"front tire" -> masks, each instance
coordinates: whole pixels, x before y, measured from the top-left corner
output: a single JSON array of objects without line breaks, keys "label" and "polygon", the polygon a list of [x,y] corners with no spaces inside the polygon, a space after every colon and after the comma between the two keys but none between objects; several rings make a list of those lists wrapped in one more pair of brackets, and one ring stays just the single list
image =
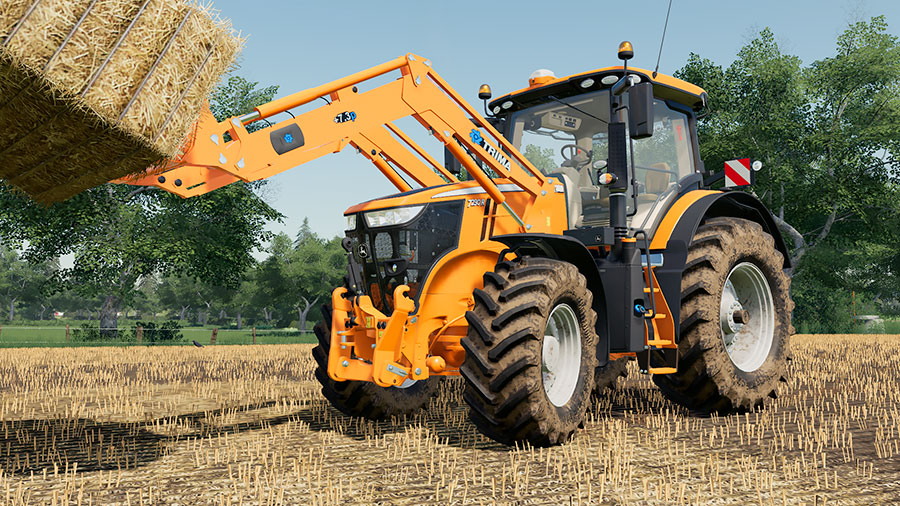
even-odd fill
[{"label": "front tire", "polygon": [[328,355],[331,337],[331,311],[326,305],[323,309],[323,320],[313,328],[319,343],[312,352],[317,364],[315,375],[322,387],[322,393],[336,409],[349,416],[357,416],[375,420],[387,419],[394,416],[411,415],[423,409],[436,394],[443,376],[436,376],[420,381],[410,380],[399,386],[385,388],[371,382],[355,381],[334,381],[327,373]]},{"label": "front tire", "polygon": [[673,401],[694,410],[726,412],[735,409],[753,409],[762,405],[766,397],[774,397],[777,385],[786,375],[790,336],[794,332],[789,320],[793,305],[789,295],[790,280],[783,271],[783,255],[774,247],[774,239],[759,224],[743,219],[722,217],[708,220],[699,226],[690,245],[687,262],[682,278],[682,291],[678,373],[668,375],[654,375],[653,379],[662,392]]},{"label": "front tire", "polygon": [[467,353],[460,372],[465,381],[464,401],[469,405],[470,420],[488,437],[505,444],[527,442],[534,446],[547,446],[565,442],[583,422],[590,400],[596,366],[596,315],[592,307],[592,293],[587,289],[585,277],[570,263],[550,259],[525,257],[514,261],[500,261],[494,271],[484,274],[484,290],[474,290],[475,308],[465,314],[470,328],[461,343]]}]

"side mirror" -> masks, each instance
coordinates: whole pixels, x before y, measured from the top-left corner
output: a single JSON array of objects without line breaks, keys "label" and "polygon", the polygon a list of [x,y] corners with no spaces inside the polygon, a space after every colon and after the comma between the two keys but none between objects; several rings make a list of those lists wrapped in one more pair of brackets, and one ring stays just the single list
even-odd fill
[{"label": "side mirror", "polygon": [[628,116],[630,137],[633,139],[641,139],[653,136],[653,89],[652,84],[648,82],[633,85],[628,91],[629,101]]}]

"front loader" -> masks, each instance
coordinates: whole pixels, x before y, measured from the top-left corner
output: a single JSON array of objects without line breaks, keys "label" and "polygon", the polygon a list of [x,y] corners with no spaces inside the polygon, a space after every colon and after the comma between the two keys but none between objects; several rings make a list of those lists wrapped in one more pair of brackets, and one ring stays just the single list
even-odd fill
[{"label": "front loader", "polygon": [[[624,64],[557,79],[548,70],[534,73],[528,87],[486,103],[486,120],[433,71],[429,61],[411,54],[351,76],[262,105],[249,114],[219,122],[205,113],[182,156],[127,183],[156,186],[189,198],[233,182],[262,179],[349,145],[371,161],[401,192],[354,206],[345,211],[348,270],[345,286],[334,289],[313,351],[323,394],[343,413],[376,419],[411,413],[427,405],[443,376],[462,375],[471,420],[485,435],[507,444],[551,445],[565,441],[582,423],[592,395],[612,384],[632,358],[668,398],[693,410],[714,411],[758,408],[785,373],[791,327],[787,250],[769,211],[749,192],[711,190],[698,152],[696,114],[707,104],[704,90],[675,78],[626,66],[633,53],[628,42],[618,52]],[[394,123],[409,115],[446,149],[442,165]],[[245,126],[322,98],[329,103],[250,134]],[[530,145],[544,158],[541,171],[521,153]],[[364,90],[373,78],[398,74],[395,80]]]}]

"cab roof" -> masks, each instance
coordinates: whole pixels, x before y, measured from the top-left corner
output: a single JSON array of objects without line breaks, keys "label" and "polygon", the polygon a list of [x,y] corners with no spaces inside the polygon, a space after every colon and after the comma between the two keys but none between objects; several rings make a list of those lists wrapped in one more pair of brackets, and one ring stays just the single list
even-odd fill
[{"label": "cab roof", "polygon": [[[550,94],[558,98],[606,89],[611,86],[600,83],[602,78],[612,75],[621,78],[624,70],[624,66],[612,66],[559,78],[553,78],[507,94],[490,102],[489,107],[492,112],[495,107],[501,107],[500,112],[512,111],[541,102]],[[659,73],[654,77],[651,71],[639,68],[629,67],[627,73],[640,75],[642,82],[651,82],[654,87],[654,93],[658,98],[675,101],[697,111],[703,108],[707,101],[707,93],[702,88],[677,78]],[[501,104],[511,100],[513,105],[503,110]],[[581,85],[588,79],[593,79],[593,85],[586,87]]]}]

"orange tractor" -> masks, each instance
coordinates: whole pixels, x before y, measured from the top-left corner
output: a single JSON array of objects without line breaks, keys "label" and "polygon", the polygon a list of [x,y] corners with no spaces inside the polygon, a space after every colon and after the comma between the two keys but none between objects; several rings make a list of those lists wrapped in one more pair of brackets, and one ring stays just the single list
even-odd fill
[{"label": "orange tractor", "polygon": [[[687,407],[705,411],[755,408],[771,395],[785,372],[791,328],[787,249],[768,209],[748,192],[708,190],[712,178],[700,161],[696,129],[697,114],[706,104],[706,93],[696,86],[668,76],[626,66],[634,51],[626,41],[618,50],[624,64],[557,79],[548,71],[536,71],[526,88],[491,101],[487,85],[478,92],[487,110],[487,120],[468,104],[422,58],[411,54],[351,76],[264,104],[248,114],[217,123],[208,112],[202,116],[182,156],[128,183],[156,186],[189,198],[233,182],[262,179],[350,145],[369,160],[402,192],[353,206],[345,212],[348,274],[324,310],[326,322],[315,329],[320,344],[313,350],[323,393],[335,407],[348,415],[381,418],[414,412],[427,405],[443,376],[462,375],[472,422],[487,436],[505,443],[557,444],[566,440],[582,423],[592,395],[611,385],[633,358],[668,398]],[[415,118],[446,150],[442,164],[394,124],[405,116]],[[322,98],[329,103],[251,133],[245,126]],[[387,75],[397,78],[363,91],[371,79]],[[540,170],[522,152],[533,151]]]}]

